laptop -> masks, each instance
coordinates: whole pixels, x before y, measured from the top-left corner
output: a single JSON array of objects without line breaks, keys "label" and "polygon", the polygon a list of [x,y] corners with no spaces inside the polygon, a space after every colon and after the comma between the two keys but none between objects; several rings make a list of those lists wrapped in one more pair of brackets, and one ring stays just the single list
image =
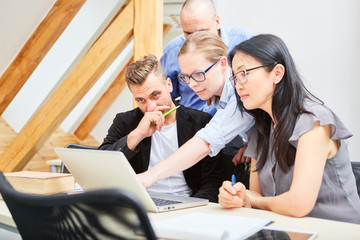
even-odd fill
[{"label": "laptop", "polygon": [[205,199],[173,195],[169,194],[150,192],[145,189],[141,183],[132,167],[123,153],[118,151],[111,151],[84,149],[66,148],[55,148],[56,153],[84,191],[108,188],[118,188],[126,190],[132,193],[140,200],[147,211],[154,212],[161,212],[192,207],[206,205],[209,201]]}]

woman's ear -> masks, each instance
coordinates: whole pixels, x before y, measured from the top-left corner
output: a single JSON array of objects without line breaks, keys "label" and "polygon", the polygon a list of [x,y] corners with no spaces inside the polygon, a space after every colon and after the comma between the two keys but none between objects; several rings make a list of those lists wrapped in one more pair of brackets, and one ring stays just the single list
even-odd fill
[{"label": "woman's ear", "polygon": [[222,69],[227,71],[228,69],[228,62],[226,57],[224,56],[220,58],[220,61],[219,59]]},{"label": "woman's ear", "polygon": [[274,73],[274,84],[277,84],[282,80],[285,73],[285,68],[282,64],[278,64],[273,68],[272,72]]}]

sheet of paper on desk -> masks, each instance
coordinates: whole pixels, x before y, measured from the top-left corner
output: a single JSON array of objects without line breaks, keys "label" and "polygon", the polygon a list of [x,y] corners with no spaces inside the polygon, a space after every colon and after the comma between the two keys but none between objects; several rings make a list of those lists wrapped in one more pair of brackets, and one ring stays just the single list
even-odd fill
[{"label": "sheet of paper on desk", "polygon": [[153,221],[152,224],[157,237],[171,239],[195,239],[202,240],[200,239],[212,240],[210,239],[222,240],[243,239],[258,231],[266,225],[270,223],[271,221],[267,219],[253,218],[220,214],[215,214],[199,212],[195,212],[159,221]]}]

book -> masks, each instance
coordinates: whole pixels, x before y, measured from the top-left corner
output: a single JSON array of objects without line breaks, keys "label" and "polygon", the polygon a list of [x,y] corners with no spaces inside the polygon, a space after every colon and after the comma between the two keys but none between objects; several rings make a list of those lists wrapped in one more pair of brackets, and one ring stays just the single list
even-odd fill
[{"label": "book", "polygon": [[74,189],[75,182],[73,177],[71,174],[65,173],[40,172],[32,171],[21,171],[19,172],[13,172],[4,174],[9,182],[15,190],[22,192],[28,193],[43,194],[51,194],[70,191]]},{"label": "book", "polygon": [[245,239],[258,231],[271,222],[271,220],[258,218],[236,216],[223,214],[216,214],[200,212],[193,212],[184,215],[158,221],[152,221],[152,225],[154,229],[155,233],[158,238],[177,239],[187,240],[185,239],[209,240],[213,239],[220,240]]}]

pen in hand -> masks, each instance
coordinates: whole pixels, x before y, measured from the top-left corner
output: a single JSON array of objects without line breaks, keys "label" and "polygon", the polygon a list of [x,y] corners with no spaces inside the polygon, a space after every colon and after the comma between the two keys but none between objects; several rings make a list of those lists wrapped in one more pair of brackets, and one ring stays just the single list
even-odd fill
[{"label": "pen in hand", "polygon": [[[236,178],[234,174],[233,173],[231,179],[232,185],[233,187],[236,183]],[[233,196],[236,196],[236,194],[233,194]]]},{"label": "pen in hand", "polygon": [[[170,110],[163,114],[164,118],[165,117],[174,111],[181,106],[179,105],[174,108]],[[151,121],[151,124],[155,124],[154,120],[152,123]]]}]

